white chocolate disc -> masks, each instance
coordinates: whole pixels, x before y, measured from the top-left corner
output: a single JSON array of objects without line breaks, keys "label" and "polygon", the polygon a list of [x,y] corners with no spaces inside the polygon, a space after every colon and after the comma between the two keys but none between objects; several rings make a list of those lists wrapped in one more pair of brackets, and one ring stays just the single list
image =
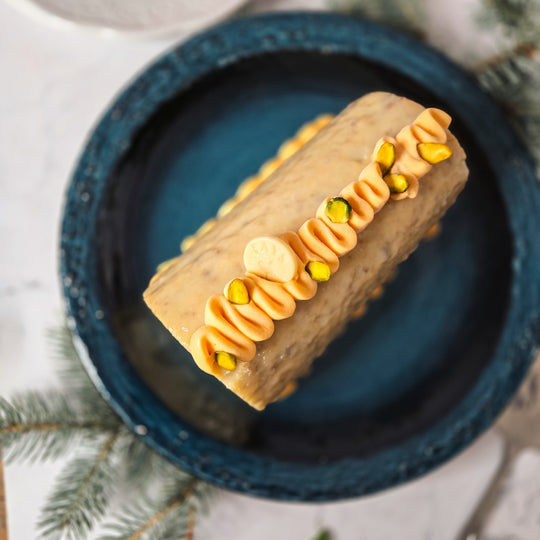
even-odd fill
[{"label": "white chocolate disc", "polygon": [[247,245],[244,252],[244,263],[247,271],[269,280],[281,282],[287,282],[297,276],[299,260],[290,246],[284,241],[277,237],[259,237],[250,241]]}]

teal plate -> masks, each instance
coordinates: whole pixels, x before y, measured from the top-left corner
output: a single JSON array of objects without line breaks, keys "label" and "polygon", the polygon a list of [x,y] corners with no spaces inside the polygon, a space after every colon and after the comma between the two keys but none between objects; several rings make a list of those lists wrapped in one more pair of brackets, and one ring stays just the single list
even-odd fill
[{"label": "teal plate", "polygon": [[[97,386],[124,421],[167,458],[192,473],[223,487],[276,499],[333,500],[377,491],[423,474],[461,450],[491,424],[517,388],[531,361],[540,336],[540,190],[530,159],[496,106],[463,71],[430,49],[410,39],[367,22],[330,14],[288,13],[240,19],[209,30],[172,50],[141,73],[111,105],[88,140],[68,189],[61,240],[61,269],[68,313],[88,369]],[[332,343],[293,396],[257,414],[214,380],[197,369],[189,356],[147,311],[141,296],[158,263],[179,253],[179,241],[212,216],[245,177],[252,175],[305,122],[324,112],[337,113],[357,97],[374,90],[387,90],[448,111],[454,118],[453,129],[467,152],[471,182],[443,220],[441,235],[423,243],[361,320],[351,322],[345,334]]]}]

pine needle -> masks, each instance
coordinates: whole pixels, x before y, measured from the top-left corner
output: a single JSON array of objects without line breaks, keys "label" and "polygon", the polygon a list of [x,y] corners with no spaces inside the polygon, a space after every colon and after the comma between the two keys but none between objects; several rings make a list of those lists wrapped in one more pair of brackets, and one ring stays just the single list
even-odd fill
[{"label": "pine needle", "polygon": [[125,434],[119,442],[120,450],[119,450],[123,457],[122,464],[123,474],[133,488],[145,488],[148,483],[149,479],[159,475],[161,470],[165,467],[171,466],[168,462],[153,450],[141,437],[126,430]]},{"label": "pine needle", "polygon": [[120,433],[116,431],[107,436],[95,452],[86,451],[68,464],[58,479],[42,511],[38,526],[41,534],[41,538],[49,540],[59,540],[63,538],[71,540],[83,539],[96,521],[103,516],[107,508],[116,483],[116,475],[113,463],[115,445]]},{"label": "pine needle", "polygon": [[50,354],[56,365],[56,370],[65,393],[75,397],[83,409],[92,408],[86,412],[100,418],[113,415],[112,410],[101,396],[85,370],[74,344],[72,335],[66,324],[51,328],[47,332],[47,338]]},{"label": "pine needle", "polygon": [[480,66],[477,76],[479,82],[501,105],[507,112],[509,117],[537,164],[538,171],[540,174],[540,91],[540,53],[530,46],[520,46],[513,49],[509,54],[497,57]]},{"label": "pine needle", "polygon": [[87,418],[94,418],[101,423],[116,424],[118,420],[114,412],[100,394],[88,375],[76,350],[71,332],[67,326],[64,324],[47,330],[47,338],[50,354],[55,363],[57,373],[63,388],[63,393],[73,401],[78,403],[78,407],[83,415]]},{"label": "pine needle", "polygon": [[49,352],[56,365],[56,370],[63,385],[67,388],[83,389],[85,390],[91,388],[97,396],[98,393],[87,374],[82,364],[78,353],[74,345],[72,334],[66,324],[61,325],[48,329],[46,335]]},{"label": "pine needle", "polygon": [[152,490],[147,486],[144,498],[139,497],[127,503],[120,512],[113,516],[105,527],[108,532],[101,540],[178,540],[182,538],[189,538],[189,533],[193,531],[195,515],[206,512],[208,503],[214,490],[212,486],[182,471],[161,458],[159,467],[152,478],[152,484],[159,488],[150,496]]},{"label": "pine needle", "polygon": [[118,515],[114,516],[106,528],[110,532],[101,540],[148,540],[173,538],[177,539],[183,537],[186,533],[188,525],[188,517],[190,505],[189,501],[194,497],[199,480],[193,477],[186,476],[184,481],[178,483],[176,492],[172,494],[165,492],[154,498],[134,503],[130,506],[123,509]]},{"label": "pine needle", "polygon": [[29,391],[15,396],[9,401],[0,397],[0,443],[3,448],[7,462],[16,461],[31,461],[55,459],[63,455],[72,448],[74,444],[93,439],[104,432],[115,428],[119,424],[115,417],[100,418],[93,414],[85,414],[80,410],[79,403],[74,402],[58,391],[39,392]]}]

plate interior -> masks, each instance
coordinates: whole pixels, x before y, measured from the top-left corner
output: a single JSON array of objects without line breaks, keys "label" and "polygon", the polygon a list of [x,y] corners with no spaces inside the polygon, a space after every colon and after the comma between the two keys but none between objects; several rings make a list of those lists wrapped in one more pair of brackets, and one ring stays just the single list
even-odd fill
[{"label": "plate interior", "polygon": [[[132,364],[146,383],[172,411],[205,433],[258,454],[302,462],[324,462],[348,456],[365,456],[424,431],[456,404],[470,388],[491,357],[504,321],[509,296],[511,243],[505,209],[494,182],[488,160],[455,112],[420,86],[396,72],[351,56],[288,52],[262,55],[213,72],[166,103],[141,129],[111,178],[96,237],[102,299],[115,323],[115,331]],[[351,101],[374,90],[387,90],[416,100],[427,106],[440,106],[454,116],[452,129],[467,152],[471,181],[442,221],[442,233],[426,242],[400,267],[396,276],[362,319],[350,323],[345,335],[334,341],[293,396],[257,414],[211,377],[197,370],[189,355],[145,308],[141,295],[159,262],[179,254],[179,242],[215,214],[222,202],[233,195],[240,181],[255,173],[300,126],[323,112],[338,113]]]}]

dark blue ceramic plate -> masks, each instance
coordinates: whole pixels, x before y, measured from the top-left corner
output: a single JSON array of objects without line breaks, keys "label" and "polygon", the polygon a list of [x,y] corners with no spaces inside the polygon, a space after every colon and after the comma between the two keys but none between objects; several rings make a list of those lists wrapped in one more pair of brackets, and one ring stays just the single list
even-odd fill
[{"label": "dark blue ceramic plate", "polygon": [[[61,269],[69,315],[87,353],[86,364],[95,383],[121,417],[163,455],[194,474],[231,489],[279,499],[330,500],[370,493],[421,475],[458,452],[489,426],[519,385],[529,365],[540,334],[540,187],[528,157],[494,103],[460,69],[419,43],[366,22],[329,14],[277,14],[234,21],[203,33],[165,55],[136,78],[109,108],[89,139],[69,187],[62,230]],[[470,184],[444,219],[441,236],[425,244],[400,268],[398,276],[362,320],[351,323],[346,334],[334,342],[293,397],[256,414],[216,382],[196,369],[188,355],[146,310],[140,297],[158,262],[178,254],[179,241],[212,215],[243,179],[255,172],[299,126],[323,112],[337,113],[349,102],[371,90],[388,90],[449,111],[454,118],[453,129],[468,153]]]}]

